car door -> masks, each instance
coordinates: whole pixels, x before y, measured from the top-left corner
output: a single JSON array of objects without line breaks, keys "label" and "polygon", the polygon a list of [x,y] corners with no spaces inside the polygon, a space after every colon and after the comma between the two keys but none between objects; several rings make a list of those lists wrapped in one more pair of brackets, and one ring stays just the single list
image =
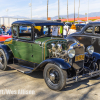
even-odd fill
[{"label": "car door", "polygon": [[100,25],[95,25],[94,28],[94,34],[93,32],[94,36],[95,37],[93,37],[95,41],[94,45],[93,43],[94,49],[94,51],[98,53],[100,53]]},{"label": "car door", "polygon": [[[33,54],[32,50],[33,52],[32,43],[33,45],[32,40],[32,33],[28,31],[28,28],[31,28],[31,26],[19,26],[18,29],[18,33],[17,31],[18,35],[18,38],[14,38],[13,40],[14,50],[13,49],[15,57],[16,58],[27,61],[32,62],[33,62]],[[22,32],[21,31],[20,32],[21,28],[25,27],[27,28]],[[16,32],[13,31],[14,36]]]},{"label": "car door", "polygon": [[83,31],[82,29],[81,33],[75,36],[74,36],[80,43],[84,44],[85,48],[87,48],[89,46],[94,44],[96,40],[95,39],[94,37],[93,39],[93,28],[94,30],[93,26],[90,26],[86,27]]}]

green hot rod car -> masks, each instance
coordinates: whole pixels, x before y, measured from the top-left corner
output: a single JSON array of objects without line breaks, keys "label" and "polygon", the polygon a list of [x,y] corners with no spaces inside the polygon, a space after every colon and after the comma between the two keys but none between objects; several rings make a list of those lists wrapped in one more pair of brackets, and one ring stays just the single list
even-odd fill
[{"label": "green hot rod car", "polygon": [[63,31],[61,30],[64,24],[60,22],[53,21],[37,20],[28,20],[24,21],[17,21],[12,23],[12,38],[8,39],[3,43],[5,44],[0,44],[0,68],[1,70],[5,70],[9,67],[13,68],[17,70],[26,74],[32,73],[33,72],[37,70],[42,70],[43,72],[44,79],[47,85],[50,89],[56,90],[60,90],[64,88],[66,84],[69,84],[75,82],[92,77],[98,76],[100,73],[99,59],[96,59],[93,55],[94,51],[94,47],[90,45],[87,49],[87,52],[84,51],[85,49],[84,45],[80,43],[76,42],[77,43],[73,43],[66,39],[62,38],[63,36]]}]

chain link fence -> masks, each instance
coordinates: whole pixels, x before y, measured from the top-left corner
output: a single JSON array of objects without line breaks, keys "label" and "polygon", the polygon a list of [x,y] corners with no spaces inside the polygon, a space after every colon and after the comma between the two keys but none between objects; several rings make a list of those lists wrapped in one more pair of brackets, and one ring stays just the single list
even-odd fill
[{"label": "chain link fence", "polygon": [[27,20],[29,19],[21,18],[17,18],[5,17],[0,17],[0,26],[3,25],[7,26],[5,27],[10,27],[11,25],[14,21],[23,20]]}]

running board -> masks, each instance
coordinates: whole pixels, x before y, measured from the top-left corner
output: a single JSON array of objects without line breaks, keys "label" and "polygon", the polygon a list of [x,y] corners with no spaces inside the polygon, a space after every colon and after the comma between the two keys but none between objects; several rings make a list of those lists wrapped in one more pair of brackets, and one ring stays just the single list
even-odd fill
[{"label": "running board", "polygon": [[34,68],[31,68],[26,66],[13,64],[8,64],[8,66],[14,69],[16,69],[16,70],[21,72],[25,74],[28,74],[32,72]]},{"label": "running board", "polygon": [[93,77],[100,75],[100,70],[99,70],[97,71],[96,71],[82,75],[71,78],[67,78],[66,80],[66,84],[70,84],[73,83],[87,79]]}]

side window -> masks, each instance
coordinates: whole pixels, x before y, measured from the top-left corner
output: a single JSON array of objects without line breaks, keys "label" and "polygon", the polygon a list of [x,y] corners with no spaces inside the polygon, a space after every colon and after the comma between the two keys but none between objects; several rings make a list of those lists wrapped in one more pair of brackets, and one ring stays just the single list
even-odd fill
[{"label": "side window", "polygon": [[39,38],[44,35],[43,28],[42,26],[34,26],[34,29],[35,39]]},{"label": "side window", "polygon": [[49,27],[43,26],[43,33],[46,34],[47,34],[49,29],[47,28]]},{"label": "side window", "polygon": [[29,40],[31,40],[31,26],[19,26],[19,38]]},{"label": "side window", "polygon": [[13,26],[13,37],[17,37],[17,26]]},{"label": "side window", "polygon": [[100,35],[100,26],[95,26],[95,34],[96,34]]},{"label": "side window", "polygon": [[93,26],[89,26],[85,31],[85,33],[92,33],[93,31]]}]

